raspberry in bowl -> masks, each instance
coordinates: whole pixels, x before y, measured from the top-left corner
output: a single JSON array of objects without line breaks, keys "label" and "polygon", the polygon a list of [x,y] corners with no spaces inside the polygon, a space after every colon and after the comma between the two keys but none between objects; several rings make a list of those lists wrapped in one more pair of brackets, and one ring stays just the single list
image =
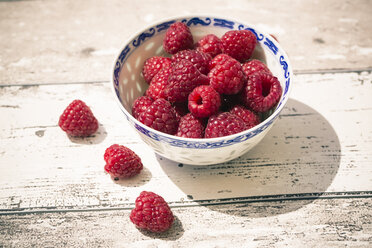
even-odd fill
[{"label": "raspberry in bowl", "polygon": [[287,55],[278,42],[270,35],[252,25],[229,18],[212,16],[180,16],[157,22],[139,31],[126,42],[114,63],[112,79],[113,92],[123,113],[130,124],[145,143],[161,156],[180,163],[196,165],[207,165],[225,162],[241,156],[259,143],[273,125],[287,101],[292,83],[293,74],[291,65]]}]

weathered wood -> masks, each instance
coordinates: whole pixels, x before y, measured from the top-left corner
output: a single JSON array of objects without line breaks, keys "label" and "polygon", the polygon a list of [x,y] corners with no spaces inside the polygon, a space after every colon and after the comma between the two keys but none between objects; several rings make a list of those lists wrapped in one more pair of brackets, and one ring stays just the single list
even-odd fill
[{"label": "weathered wood", "polygon": [[[372,138],[372,103],[369,98],[372,93],[372,75],[370,71],[358,73],[349,73],[297,75],[291,98],[276,124],[260,144],[241,158],[222,164],[200,167],[178,164],[155,155],[138,137],[126,123],[122,114],[113,99],[112,93],[108,84],[78,84],[0,87],[0,116],[6,116],[8,120],[0,122],[0,210],[68,209],[119,207],[131,206],[141,190],[150,190],[160,194],[168,201],[180,205],[188,205],[194,201],[269,195],[334,192],[372,191],[372,169],[371,164]],[[101,124],[98,134],[93,137],[84,139],[69,139],[57,125],[59,116],[67,104],[75,98],[81,98],[90,105]],[[104,150],[113,143],[125,144],[139,154],[143,160],[145,169],[138,177],[117,183],[111,180],[103,171],[104,162],[103,157]]]},{"label": "weathered wood", "polygon": [[[63,1],[12,1],[0,2],[0,31],[2,35],[0,41],[1,52],[0,63],[0,84],[9,84],[16,83],[25,84],[59,82],[72,82],[105,81],[110,79],[114,58],[130,36],[151,23],[170,16],[199,13],[210,13],[229,17],[256,25],[260,28],[275,35],[289,55],[295,70],[310,70],[342,68],[364,68],[372,66],[372,32],[370,26],[372,22],[371,10],[372,2],[363,0],[349,1],[330,0],[316,2],[309,0],[294,3],[290,0],[278,1],[234,1],[228,2],[221,0],[215,1],[212,6],[209,1],[191,0],[187,2],[168,0],[161,2],[112,0],[108,1],[90,0],[81,1],[65,0]],[[179,6],[183,6],[181,12]]]},{"label": "weathered wood", "polygon": [[176,219],[170,230],[161,234],[153,234],[136,229],[129,219],[130,211],[102,211],[74,213],[59,213],[0,216],[0,246],[9,247],[152,247],[275,247],[372,247],[372,199],[320,199],[313,201],[289,201],[262,203],[234,204],[177,208],[172,209]]}]

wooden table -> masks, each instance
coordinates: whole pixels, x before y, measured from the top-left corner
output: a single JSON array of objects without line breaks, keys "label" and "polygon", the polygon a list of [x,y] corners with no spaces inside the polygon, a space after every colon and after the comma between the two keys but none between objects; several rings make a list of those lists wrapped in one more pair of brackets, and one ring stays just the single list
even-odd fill
[{"label": "wooden table", "polygon": [[[0,247],[294,247],[372,247],[372,57],[372,1],[256,1],[215,1],[213,5],[199,0],[187,1],[80,1],[67,0],[63,1],[0,1],[0,141]],[[128,125],[114,100],[109,81],[114,58],[128,37],[138,29],[153,21],[172,15],[203,12],[225,15],[254,24],[277,36],[283,47],[287,50],[295,71],[294,87],[289,101],[275,125],[259,145],[242,157],[227,163],[201,167],[178,164],[157,156],[139,138]],[[161,194],[172,208],[176,221],[170,230],[161,234],[152,234],[137,230],[128,218],[135,199],[143,189]],[[82,99],[89,104],[100,123],[98,134],[84,139],[70,138],[56,125],[63,110],[72,99]],[[113,143],[125,144],[141,156],[145,169],[138,177],[117,183],[103,172],[103,154],[105,149]]]}]

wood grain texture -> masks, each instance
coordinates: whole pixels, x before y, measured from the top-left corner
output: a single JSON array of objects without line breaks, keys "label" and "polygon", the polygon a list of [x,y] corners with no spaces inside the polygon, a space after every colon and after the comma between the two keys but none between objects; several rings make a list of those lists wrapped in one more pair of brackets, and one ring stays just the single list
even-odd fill
[{"label": "wood grain texture", "polygon": [[[369,98],[372,93],[372,72],[367,71],[358,73],[314,74],[297,75],[291,97],[277,122],[260,144],[244,156],[226,163],[202,167],[178,164],[155,155],[139,138],[126,122],[114,100],[108,83],[0,87],[0,116],[7,116],[7,120],[0,122],[0,208],[3,214],[10,211],[56,210],[61,209],[129,208],[141,191],[150,189],[160,194],[169,202],[179,205],[188,205],[196,201],[205,201],[223,199],[242,200],[239,198],[270,195],[301,194],[329,192],[372,192],[372,171],[371,162],[372,140],[372,103]],[[76,98],[82,99],[91,106],[100,123],[100,129],[95,136],[83,139],[69,139],[56,124],[60,114],[70,101]],[[145,170],[139,176],[125,181],[114,182],[103,171],[104,162],[103,157],[104,150],[113,143],[123,144],[134,150],[143,160]]]},{"label": "wood grain texture", "polygon": [[56,213],[0,216],[0,246],[11,247],[142,247],[266,247],[372,247],[372,199],[320,199],[312,202],[306,201],[288,201],[264,203],[232,204],[203,207],[172,208],[176,220],[170,230],[161,234],[152,234],[136,229],[129,219],[130,211],[107,211],[72,213]]},{"label": "wood grain texture", "polygon": [[370,30],[372,2],[363,0],[349,1],[330,0],[324,1],[314,1],[310,0],[294,2],[289,0],[275,1],[215,1],[212,6],[209,1],[191,0],[187,2],[168,0],[162,2],[145,0],[133,1],[112,0],[108,1],[90,0],[77,1],[71,0],[48,1],[36,0],[34,1],[16,1],[0,2],[0,32],[2,36],[0,40],[0,84],[27,84],[102,81],[109,81],[111,74],[113,61],[127,39],[139,30],[155,21],[177,15],[204,13],[226,16],[252,24],[275,35],[288,53],[295,70],[306,71],[311,70],[344,68],[349,69],[372,67],[372,31]]}]

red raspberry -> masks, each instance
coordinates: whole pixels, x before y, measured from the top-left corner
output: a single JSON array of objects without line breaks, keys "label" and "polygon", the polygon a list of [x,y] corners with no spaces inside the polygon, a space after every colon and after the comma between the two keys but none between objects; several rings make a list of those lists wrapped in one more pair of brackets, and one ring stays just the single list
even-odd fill
[{"label": "red raspberry", "polygon": [[147,96],[142,96],[138,98],[134,101],[132,108],[132,116],[137,119],[138,119],[139,115],[143,112],[151,105],[154,100],[151,97]]},{"label": "red raspberry", "polygon": [[79,137],[85,137],[91,135],[97,131],[99,125],[97,120],[93,114],[91,110],[83,101],[79,100],[75,100],[69,104],[62,114],[59,119],[59,123],[58,124],[64,132],[65,131],[68,135]]},{"label": "red raspberry", "polygon": [[256,72],[265,72],[271,74],[271,72],[265,64],[259,60],[255,59],[252,59],[242,65],[242,68],[244,72],[247,77]]},{"label": "red raspberry", "polygon": [[212,58],[221,53],[222,53],[222,44],[221,40],[215,35],[213,34],[209,34],[205,36],[197,42],[196,47],[197,50],[205,53],[210,55]]},{"label": "red raspberry", "polygon": [[213,138],[226,136],[238,133],[247,129],[245,123],[242,119],[235,115],[231,113],[227,112],[223,112],[215,116],[211,116],[206,127],[205,132],[205,138]]},{"label": "red raspberry", "polygon": [[175,54],[179,51],[187,49],[192,49],[193,47],[193,37],[189,28],[187,25],[181,22],[176,22],[171,25],[166,32],[163,42],[163,47],[165,51],[171,54]]},{"label": "red raspberry", "polygon": [[191,62],[201,73],[206,75],[209,71],[209,63],[211,59],[211,57],[205,53],[194,50],[183,50],[178,52],[172,56],[172,61],[175,63],[179,62],[180,60],[185,59]]},{"label": "red raspberry", "polygon": [[162,98],[166,98],[165,93],[165,88],[168,82],[168,79],[172,71],[172,67],[166,67],[159,71],[152,79],[149,87],[146,91],[146,95],[154,99]]},{"label": "red raspberry", "polygon": [[145,81],[150,84],[151,81],[154,76],[163,68],[170,67],[172,61],[170,58],[158,56],[153,56],[155,57],[148,58],[144,63],[143,69],[142,70],[142,74],[144,78]]},{"label": "red raspberry", "polygon": [[164,133],[171,134],[175,134],[177,130],[179,121],[175,110],[167,100],[160,98],[152,103],[144,112],[139,115],[138,120],[147,126]]},{"label": "red raspberry", "polygon": [[235,105],[230,111],[230,113],[234,114],[239,117],[245,122],[246,126],[247,129],[251,128],[259,124],[260,123],[260,119],[258,115],[241,105]]},{"label": "red raspberry", "polygon": [[188,138],[203,138],[204,134],[204,129],[205,127],[202,120],[196,117],[193,114],[189,113],[187,114],[181,118],[176,135],[176,136]]},{"label": "red raspberry", "polygon": [[131,211],[130,218],[131,222],[135,224],[137,228],[143,229],[152,232],[157,232],[155,233],[163,232],[169,229],[174,221],[174,217],[172,212],[169,206],[165,200],[160,196],[152,192],[142,191],[135,201],[135,208]]},{"label": "red raspberry", "polygon": [[257,40],[255,35],[251,31],[247,30],[232,30],[227,32],[221,37],[221,41],[223,45],[223,52],[229,55],[239,61],[242,62],[250,58],[255,48]]},{"label": "red raspberry", "polygon": [[170,102],[182,102],[187,101],[189,95],[196,86],[209,84],[208,77],[200,73],[194,65],[188,60],[182,59],[173,66],[173,70],[170,76],[169,75],[168,83],[165,89],[165,94],[167,98]]},{"label": "red raspberry", "polygon": [[216,56],[210,61],[209,66],[209,70],[212,70],[216,65],[220,65],[224,63],[227,60],[233,59],[232,57],[226,54],[220,54]]},{"label": "red raspberry", "polygon": [[130,149],[122,145],[114,144],[107,148],[104,154],[104,159],[106,163],[105,168],[104,166],[105,171],[109,173],[116,180],[120,178],[128,178],[137,175],[143,169],[143,165],[139,156]]},{"label": "red raspberry", "polygon": [[246,85],[242,91],[242,101],[246,106],[254,111],[259,112],[264,112],[274,107],[279,101],[281,96],[282,90],[279,80],[274,76],[267,73],[259,72],[251,75],[248,80]]},{"label": "red raspberry", "polygon": [[219,93],[212,87],[208,85],[197,86],[189,95],[188,100],[188,107],[191,113],[195,116],[199,118],[203,118],[208,117],[216,113],[217,113],[218,110],[221,104],[221,99]]},{"label": "red raspberry", "polygon": [[246,80],[245,76],[240,63],[234,59],[225,58],[225,59],[216,64],[210,72],[209,71],[208,77],[210,81],[210,85],[214,88],[221,94],[228,94],[226,95],[237,94],[241,90]]}]

